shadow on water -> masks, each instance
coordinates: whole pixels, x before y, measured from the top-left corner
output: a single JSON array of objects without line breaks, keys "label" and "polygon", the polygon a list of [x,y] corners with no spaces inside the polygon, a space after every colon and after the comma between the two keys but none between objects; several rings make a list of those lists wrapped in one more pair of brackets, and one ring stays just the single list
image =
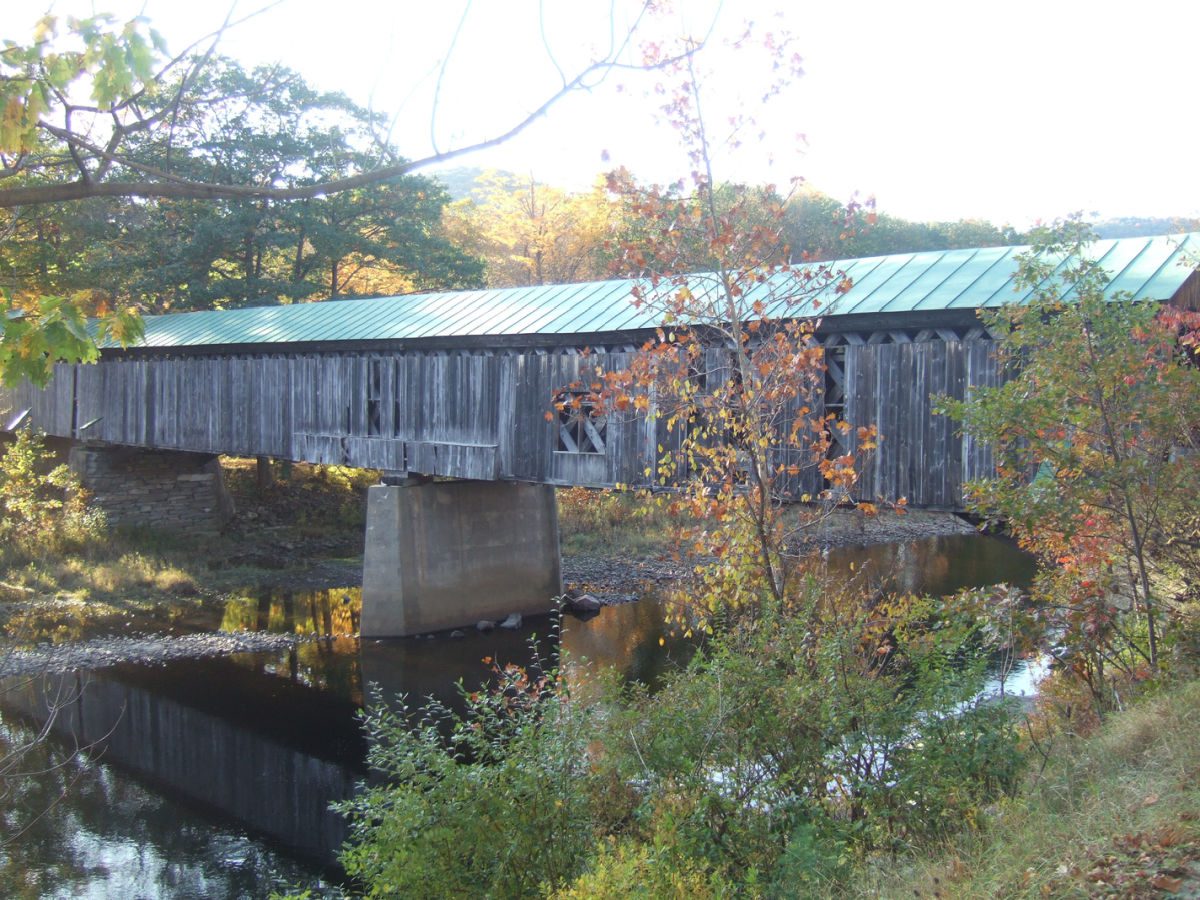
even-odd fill
[{"label": "shadow on water", "polygon": [[[559,637],[549,617],[529,620],[520,631],[466,632],[465,636],[361,641],[355,638],[362,595],[355,589],[240,597],[179,624],[181,630],[260,630],[313,636],[290,650],[173,662],[163,665],[123,665],[60,679],[76,696],[60,713],[53,730],[65,742],[97,743],[103,764],[92,764],[88,790],[74,790],[19,842],[0,854],[10,878],[18,865],[24,877],[40,878],[48,893],[147,896],[266,895],[286,878],[306,880],[331,870],[346,834],[344,822],[328,810],[330,803],[350,796],[356,782],[364,778],[366,745],[357,720],[370,682],[386,694],[455,702],[457,681],[474,688],[489,677],[484,658],[527,665],[532,635],[538,634],[542,659],[553,658],[560,646],[572,660],[616,668],[626,677],[653,685],[689,659],[693,645],[668,631],[662,605],[653,598],[606,609],[587,619],[567,618]],[[825,559],[830,572],[880,587],[937,594],[1004,581],[1026,583],[1033,563],[1010,544],[988,537],[951,537],[894,545],[833,550]],[[28,722],[44,720],[46,680],[6,684],[0,697],[10,738]],[[147,826],[157,816],[178,823],[168,834]],[[188,854],[178,854],[173,840],[178,833],[192,836]],[[78,831],[77,843],[54,837]]]}]

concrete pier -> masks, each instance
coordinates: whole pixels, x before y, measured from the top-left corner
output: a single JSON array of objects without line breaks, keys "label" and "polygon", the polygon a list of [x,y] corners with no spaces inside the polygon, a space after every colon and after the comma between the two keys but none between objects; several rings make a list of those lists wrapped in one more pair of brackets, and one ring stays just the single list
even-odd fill
[{"label": "concrete pier", "polygon": [[505,482],[459,481],[402,486],[379,485],[369,489],[364,570],[361,633],[364,638],[402,636],[473,625],[480,620],[501,620],[513,612],[524,615],[546,613],[562,589],[556,500],[553,486]]}]

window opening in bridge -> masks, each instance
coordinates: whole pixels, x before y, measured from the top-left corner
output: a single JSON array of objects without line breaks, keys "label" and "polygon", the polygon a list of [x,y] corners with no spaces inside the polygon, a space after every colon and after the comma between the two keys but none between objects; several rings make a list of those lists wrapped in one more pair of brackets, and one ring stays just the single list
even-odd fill
[{"label": "window opening in bridge", "polygon": [[368,363],[368,377],[366,410],[367,414],[367,435],[372,436],[380,436],[382,432],[382,359],[371,359]]},{"label": "window opening in bridge", "polygon": [[825,371],[824,376],[824,410],[830,434],[830,442],[825,456],[830,460],[851,454],[853,450],[848,432],[836,426],[846,420],[846,396],[845,387],[846,345],[840,346],[826,346],[824,350]]},{"label": "window opening in bridge", "polygon": [[564,392],[555,400],[558,411],[558,450],[564,452],[602,454],[605,450],[607,419],[595,413],[595,404],[585,392]]}]

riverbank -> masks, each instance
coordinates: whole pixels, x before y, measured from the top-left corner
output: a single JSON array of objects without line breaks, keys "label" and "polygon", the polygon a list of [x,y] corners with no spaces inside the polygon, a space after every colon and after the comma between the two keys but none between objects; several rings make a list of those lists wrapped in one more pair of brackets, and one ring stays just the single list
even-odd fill
[{"label": "riverbank", "polygon": [[[104,539],[52,557],[9,560],[0,573],[0,623],[10,640],[24,645],[82,639],[133,620],[148,629],[199,608],[219,604],[232,595],[268,591],[310,591],[360,586],[367,487],[376,480],[374,473],[297,464],[284,476],[261,485],[252,460],[225,460],[225,476],[237,513],[221,533],[178,535],[135,530],[109,533]],[[635,600],[646,588],[677,581],[688,573],[694,564],[673,554],[673,521],[657,505],[630,495],[567,488],[559,493],[564,588],[594,594],[604,605]],[[885,510],[869,518],[853,511],[837,510],[803,533],[803,552],[971,533],[971,525],[950,514],[914,510],[901,515]]]},{"label": "riverbank", "polygon": [[994,805],[970,828],[948,843],[909,858],[871,860],[851,882],[857,896],[886,898],[1097,897],[1144,898],[1163,897],[1200,898],[1200,742],[1195,738],[1200,721],[1200,680],[1173,685],[1111,716],[1096,734],[1085,738],[1058,732],[1043,749],[1051,756],[1039,772],[1040,758],[1023,788],[1014,796]]},{"label": "riverbank", "polygon": [[[11,560],[0,574],[0,622],[5,638],[0,654],[0,675],[102,667],[119,662],[150,662],[269,649],[307,638],[238,630],[236,623],[223,622],[224,610],[233,601],[275,594],[352,590],[361,586],[366,492],[375,475],[329,467],[294,465],[288,475],[262,485],[251,460],[226,460],[225,475],[237,512],[221,533],[183,535],[123,530],[53,557]],[[560,492],[564,590],[590,594],[606,606],[630,602],[686,578],[696,562],[673,554],[673,520],[655,504],[629,495],[570,489]],[[832,549],[973,533],[970,525],[953,515],[914,510],[901,515],[885,510],[875,517],[838,509],[805,532],[797,552],[827,553]]]},{"label": "riverbank", "polygon": [[259,632],[221,632],[180,635],[151,634],[147,635],[111,636],[79,641],[11,648],[0,654],[0,679],[17,676],[44,675],[59,675],[81,670],[94,671],[125,663],[156,664],[182,659],[195,659],[251,652],[270,652],[290,649],[303,642],[313,641],[315,637]]}]

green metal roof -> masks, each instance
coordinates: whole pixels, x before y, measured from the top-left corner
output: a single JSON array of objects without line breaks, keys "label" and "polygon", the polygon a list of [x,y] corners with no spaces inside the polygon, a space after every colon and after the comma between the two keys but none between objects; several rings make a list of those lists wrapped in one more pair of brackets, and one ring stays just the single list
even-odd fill
[{"label": "green metal roof", "polygon": [[[170,348],[432,340],[486,343],[487,338],[551,337],[649,329],[661,324],[655,312],[632,305],[633,280],[614,280],[588,283],[438,293],[163,315],[146,317],[143,348]],[[899,254],[826,263],[852,280],[852,287],[839,297],[831,288],[810,311],[827,319],[863,315],[975,309],[1028,299],[1029,293],[1016,294],[1013,283],[1017,256],[1028,247],[1004,247]],[[1192,271],[1182,260],[1200,256],[1200,233],[1182,235],[1097,241],[1089,250],[1111,274],[1108,294],[1125,293],[1138,300],[1171,298]],[[757,288],[768,303],[767,316],[795,315],[785,300],[778,299],[779,281],[769,281]],[[696,276],[696,294],[709,290],[703,276]]]}]

